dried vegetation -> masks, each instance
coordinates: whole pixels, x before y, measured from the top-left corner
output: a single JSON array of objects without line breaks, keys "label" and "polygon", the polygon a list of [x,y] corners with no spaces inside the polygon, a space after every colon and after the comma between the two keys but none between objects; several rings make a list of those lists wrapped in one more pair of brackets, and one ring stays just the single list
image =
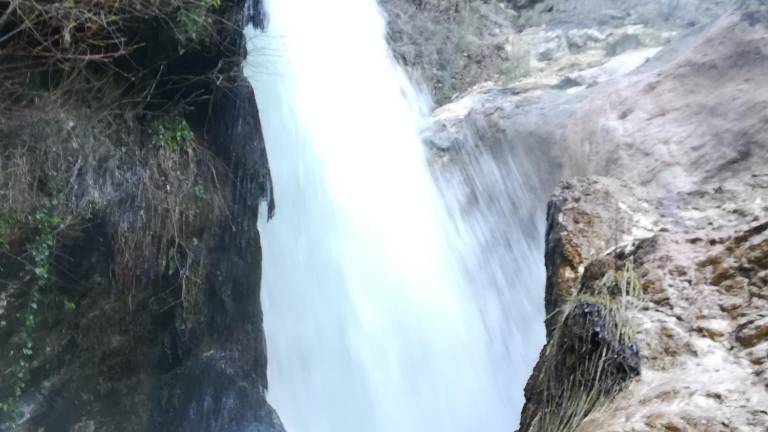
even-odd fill
[{"label": "dried vegetation", "polygon": [[[207,267],[206,247],[227,223],[231,177],[228,168],[214,156],[206,141],[207,122],[215,95],[238,85],[242,52],[240,25],[230,24],[243,19],[238,7],[222,5],[219,0],[109,0],[62,1],[0,0],[0,269],[3,274],[0,293],[10,309],[17,311],[15,321],[2,324],[0,342],[9,347],[2,355],[11,358],[13,369],[0,371],[0,382],[14,382],[0,389],[0,418],[16,416],[16,400],[23,391],[33,347],[31,335],[42,311],[38,298],[55,295],[56,275],[62,245],[98,222],[106,225],[110,237],[113,286],[118,286],[126,302],[136,301],[133,292],[157,284],[182,295],[156,296],[158,309],[185,303],[184,314],[194,314],[201,294],[197,291]],[[65,309],[75,310],[76,304],[64,298]]]},{"label": "dried vegetation", "polygon": [[543,361],[537,385],[541,392],[541,407],[527,431],[568,432],[576,430],[584,418],[602,403],[620,391],[629,379],[639,374],[640,369],[638,349],[634,342],[631,320],[641,294],[641,289],[630,258],[622,264],[609,257],[603,257],[588,265],[579,284],[580,288],[557,312],[558,323],[542,355]]}]

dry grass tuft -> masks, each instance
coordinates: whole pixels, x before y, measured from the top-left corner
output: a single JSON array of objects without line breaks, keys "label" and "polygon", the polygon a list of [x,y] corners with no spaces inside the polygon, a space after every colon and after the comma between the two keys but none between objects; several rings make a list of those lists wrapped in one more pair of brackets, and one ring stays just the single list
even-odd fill
[{"label": "dry grass tuft", "polygon": [[541,360],[543,367],[538,384],[543,390],[543,404],[529,430],[544,432],[567,432],[576,430],[583,419],[603,402],[620,391],[628,380],[639,374],[639,354],[633,342],[633,331],[630,321],[640,295],[640,285],[634,271],[631,261],[627,261],[621,271],[608,270],[598,281],[583,283],[580,291],[563,306],[559,314],[560,320]]},{"label": "dry grass tuft", "polygon": [[[83,103],[94,102],[87,95],[97,95],[95,101],[105,97],[111,101],[149,107],[156,112],[158,104],[168,109],[180,103],[176,98],[191,99],[195,94],[183,94],[185,86],[199,87],[202,81],[210,81],[209,86],[233,81],[233,68],[226,58],[218,64],[205,64],[207,71],[196,69],[204,60],[215,61],[223,50],[240,61],[237,44],[230,40],[240,27],[225,19],[221,0],[91,0],[77,1],[43,0],[0,0],[0,93],[4,96],[0,102],[0,114],[22,105],[34,104],[38,94],[67,91]],[[232,20],[243,19],[238,15],[231,15]],[[107,86],[111,92],[102,93]]]},{"label": "dry grass tuft", "polygon": [[[177,275],[185,289],[198,283],[206,261],[199,243],[206,241],[209,231],[221,226],[229,199],[229,172],[206,146],[203,116],[215,92],[236,82],[242,53],[240,24],[234,25],[224,18],[241,19],[242,8],[216,0],[98,0],[70,1],[0,0],[0,201],[0,244],[21,246],[25,238],[24,219],[42,208],[76,224],[86,223],[97,215],[107,220],[114,234],[114,277],[126,287],[153,279],[164,273]],[[194,133],[186,120],[196,115]]]},{"label": "dry grass tuft", "polygon": [[[11,348],[0,357],[0,364],[13,364],[15,388],[0,389],[0,429],[15,422],[17,400],[31,376],[30,361],[38,355],[36,322],[48,314],[57,318],[62,308],[75,315],[81,309],[75,294],[90,288],[82,273],[69,271],[84,264],[75,260],[96,250],[104,255],[98,279],[111,289],[101,308],[173,318],[187,338],[205,323],[212,277],[222,272],[211,267],[224,241],[238,231],[244,244],[250,247],[256,220],[233,214],[245,198],[260,202],[262,182],[268,181],[265,156],[263,166],[254,162],[259,130],[255,107],[236,105],[252,93],[243,86],[241,70],[243,3],[236,0],[127,0],[40,1],[30,0],[0,0],[0,268],[3,272],[0,292],[8,302],[9,330],[0,335]],[[222,119],[232,120],[244,138],[239,141],[223,131]],[[255,193],[239,188],[246,178]],[[246,153],[247,163],[235,158],[236,152]],[[7,380],[10,369],[4,366],[0,380]]]},{"label": "dry grass tuft", "polygon": [[[34,214],[44,208],[76,226],[86,223],[97,215],[103,216],[113,228],[114,275],[119,285],[129,289],[137,283],[147,283],[165,273],[176,274],[185,293],[197,286],[206,262],[201,244],[208,239],[210,231],[218,229],[227,216],[228,188],[219,185],[229,183],[229,178],[218,178],[229,172],[209,152],[188,128],[182,141],[164,142],[169,138],[141,125],[142,112],[113,112],[94,118],[89,117],[90,111],[71,107],[54,93],[27,109],[19,111],[0,120],[0,129],[4,135],[0,165],[0,219],[7,228],[4,243],[17,246],[25,240],[25,216]],[[165,121],[186,124],[181,115],[168,114],[153,122]]]}]

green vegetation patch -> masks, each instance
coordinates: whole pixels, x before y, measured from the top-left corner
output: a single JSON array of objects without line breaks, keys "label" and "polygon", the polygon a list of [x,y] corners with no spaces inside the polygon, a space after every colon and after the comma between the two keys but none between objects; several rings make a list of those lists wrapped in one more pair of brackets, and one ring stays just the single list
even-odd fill
[{"label": "green vegetation patch", "polygon": [[[24,263],[28,288],[26,302],[16,315],[17,337],[12,340],[5,355],[12,357],[12,368],[2,381],[9,383],[10,395],[0,402],[0,415],[11,417],[18,415],[16,411],[18,400],[26,386],[29,375],[29,371],[35,348],[33,335],[40,319],[41,301],[52,283],[52,258],[58,233],[69,224],[70,220],[57,214],[56,201],[45,201],[37,211],[23,215],[15,215],[3,218],[5,226],[22,235],[29,235],[24,251],[16,258]],[[13,254],[7,240],[5,254]]]},{"label": "green vegetation patch", "polygon": [[179,154],[183,151],[192,149],[194,142],[194,135],[188,123],[183,117],[177,116],[165,116],[154,121],[151,127],[153,134],[153,139],[155,143],[172,153]]}]

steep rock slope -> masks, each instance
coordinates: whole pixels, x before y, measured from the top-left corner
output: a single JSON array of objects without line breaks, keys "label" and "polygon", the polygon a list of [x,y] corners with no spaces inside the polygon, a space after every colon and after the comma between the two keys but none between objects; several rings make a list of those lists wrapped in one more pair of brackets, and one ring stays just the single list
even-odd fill
[{"label": "steep rock slope", "polygon": [[[766,75],[762,73],[768,60],[765,49],[766,28],[764,9],[732,14],[699,29],[661,50],[640,48],[611,57],[602,66],[584,68],[584,63],[568,62],[574,69],[559,69],[522,80],[508,87],[479,88],[435,111],[431,122],[424,130],[425,141],[433,150],[435,170],[462,177],[464,209],[470,213],[495,200],[505,175],[521,178],[517,187],[536,199],[516,201],[511,214],[529,227],[542,217],[545,201],[559,180],[577,175],[601,175],[622,178],[663,191],[683,190],[708,181],[725,179],[766,163]],[[483,175],[491,169],[498,171],[501,177]]]},{"label": "steep rock slope", "polygon": [[[566,182],[549,205],[547,247],[548,280],[546,294],[548,343],[528,384],[521,431],[580,430],[648,430],[761,431],[768,422],[765,366],[765,316],[766,193],[768,134],[765,69],[767,65],[768,15],[763,8],[727,15],[712,26],[674,44],[631,74],[595,87],[566,121],[562,145],[570,157],[562,162],[574,172],[607,175],[629,181],[625,186],[607,180]],[[614,278],[631,263],[638,290],[596,296],[590,282]],[[605,305],[630,304],[619,317],[604,314]],[[573,321],[574,312],[598,310],[597,319]],[[568,371],[583,378],[578,385],[570,384]],[[610,348],[598,359],[591,354],[607,344]],[[566,346],[577,358],[557,356]],[[628,335],[604,330],[615,326],[626,329]],[[596,361],[606,369],[593,370]],[[627,184],[644,186],[636,191]]]},{"label": "steep rock slope", "polygon": [[[527,75],[505,86],[490,84],[477,86],[459,98],[435,111],[423,134],[425,141],[433,150],[433,165],[440,178],[462,179],[449,181],[464,215],[496,221],[489,230],[496,233],[489,236],[494,241],[514,241],[520,235],[510,232],[512,226],[523,226],[526,234],[539,235],[546,199],[561,178],[590,174],[614,175],[617,168],[604,158],[612,155],[617,158],[624,143],[610,132],[630,125],[614,119],[623,113],[609,114],[603,111],[614,106],[614,89],[619,86],[652,79],[653,73],[633,72],[661,50],[662,46],[679,36],[680,31],[620,21],[600,28],[580,27],[539,27],[526,29],[515,36],[524,47],[529,59]],[[671,61],[685,56],[686,50],[698,43],[697,35],[710,32],[710,26],[704,26],[659,54],[655,66],[645,65],[647,69],[660,70]],[[599,143],[592,144],[588,134],[601,134]],[[645,159],[634,157],[641,163],[632,167],[641,171]],[[627,93],[627,103],[632,104],[635,96]],[[754,74],[761,66],[755,63],[750,70]],[[635,129],[642,130],[642,120],[637,120]],[[685,97],[706,99],[694,93]],[[693,64],[699,60],[689,55]]]},{"label": "steep rock slope", "polygon": [[[765,74],[758,73],[765,67],[765,28],[763,12],[758,10],[742,14],[738,13],[696,30],[659,51],[660,47],[633,49],[611,57],[605,54],[609,48],[604,41],[599,44],[603,63],[594,67],[580,56],[567,50],[557,54],[568,59],[566,68],[554,63],[543,64],[541,74],[518,81],[509,86],[479,88],[435,111],[433,121],[425,131],[425,138],[442,159],[461,161],[462,149],[476,148],[481,151],[515,153],[519,162],[538,168],[548,167],[542,187],[550,191],[560,177],[589,173],[630,177],[638,182],[663,184],[663,177],[682,182],[704,181],[720,171],[721,151],[729,153],[730,163],[738,163],[737,153],[744,154],[753,142],[761,142],[765,117]],[[741,147],[729,149],[722,144],[731,141]],[[655,42],[662,44],[670,40],[659,39]]]},{"label": "steep rock slope", "polygon": [[[436,111],[424,135],[434,154],[433,167],[439,175],[459,176],[464,213],[491,211],[504,215],[489,231],[508,237],[505,222],[534,228],[543,215],[543,204],[561,179],[589,175],[614,177],[564,182],[548,207],[546,248],[547,285],[545,294],[547,342],[528,384],[520,431],[588,430],[763,431],[766,424],[765,237],[768,155],[768,83],[764,72],[768,66],[768,12],[764,6],[711,4],[695,21],[704,22],[715,13],[741,6],[713,23],[685,28],[684,14],[663,25],[649,18],[639,27],[583,27],[577,17],[550,20],[553,27],[524,30],[531,52],[530,75],[506,86],[482,85]],[[527,240],[518,233],[515,245]]]}]

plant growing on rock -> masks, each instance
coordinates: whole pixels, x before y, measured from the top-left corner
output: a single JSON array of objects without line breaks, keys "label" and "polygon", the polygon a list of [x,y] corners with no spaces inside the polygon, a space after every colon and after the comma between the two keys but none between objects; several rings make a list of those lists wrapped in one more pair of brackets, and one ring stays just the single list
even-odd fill
[{"label": "plant growing on rock", "polygon": [[177,116],[169,116],[155,120],[152,126],[153,134],[153,140],[159,145],[172,153],[178,154],[194,145],[194,135],[188,123],[183,117]]},{"label": "plant growing on rock", "polygon": [[[188,412],[189,401],[171,398],[153,406],[145,392],[149,384],[173,391],[190,380],[179,379],[179,369],[197,379],[196,351],[205,341],[207,350],[223,339],[210,334],[262,331],[256,322],[258,301],[251,301],[258,261],[255,209],[266,188],[267,170],[253,150],[260,137],[253,94],[241,74],[243,3],[214,0],[110,0],[60,1],[0,0],[0,271],[0,345],[13,348],[0,353],[0,430],[15,428],[18,408],[33,392],[44,400],[45,413],[24,420],[23,428],[45,428],[45,422],[69,409],[56,404],[65,399],[77,400],[83,410],[65,428],[75,428],[82,417],[109,422],[102,430],[130,430],[153,415],[161,430],[190,430],[176,424],[187,419],[166,412]],[[262,395],[260,378],[252,372],[260,351],[253,349],[243,355],[253,360],[242,367],[249,391],[240,398],[255,401]],[[220,319],[234,290],[241,297],[239,323],[248,323],[245,330]],[[133,425],[110,423],[115,404],[141,408]],[[91,396],[106,389],[125,397],[104,402]],[[250,332],[240,339],[257,338]]]},{"label": "plant growing on rock", "polygon": [[537,384],[543,391],[543,406],[527,430],[545,432],[568,432],[576,430],[582,420],[603,401],[620,391],[628,380],[640,373],[639,352],[635,344],[630,322],[636,302],[640,295],[640,284],[634,272],[632,261],[628,259],[622,264],[609,257],[596,260],[588,265],[580,282],[578,292],[560,308],[559,319],[553,335],[544,352],[544,368]]},{"label": "plant growing on rock", "polygon": [[10,394],[5,400],[0,402],[0,413],[6,416],[14,416],[18,400],[26,386],[30,366],[35,348],[33,335],[40,319],[41,301],[52,281],[51,268],[52,259],[57,234],[69,224],[69,220],[61,218],[57,213],[57,201],[44,201],[43,207],[32,213],[19,218],[15,222],[16,228],[21,228],[32,237],[28,244],[26,252],[17,259],[25,263],[26,271],[30,276],[29,288],[26,294],[26,303],[21,306],[16,316],[18,331],[18,336],[10,345],[9,355],[15,359],[10,376]]}]

